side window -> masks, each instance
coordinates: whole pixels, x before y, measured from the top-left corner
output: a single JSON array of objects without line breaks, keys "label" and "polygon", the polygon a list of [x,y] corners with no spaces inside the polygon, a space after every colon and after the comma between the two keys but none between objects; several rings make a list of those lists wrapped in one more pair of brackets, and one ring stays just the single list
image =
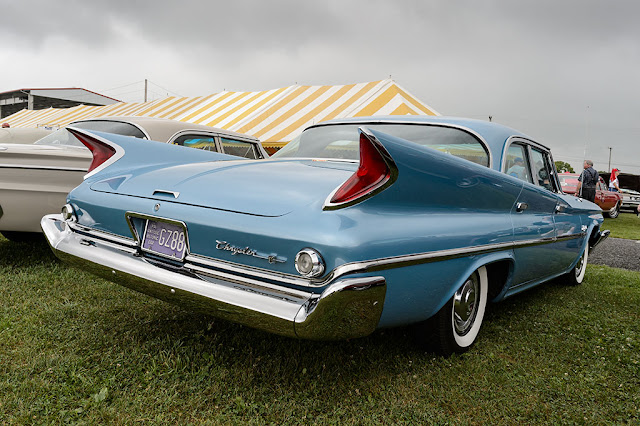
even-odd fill
[{"label": "side window", "polygon": [[552,174],[553,172],[550,165],[550,159],[548,153],[536,148],[531,147],[533,170],[534,183],[547,189],[554,192],[558,192],[554,184],[554,180]]},{"label": "side window", "polygon": [[531,183],[532,182],[531,175],[529,172],[527,157],[526,152],[526,148],[524,145],[516,144],[511,144],[506,155],[507,156],[505,166],[505,173]]},{"label": "side window", "polygon": [[172,143],[175,145],[183,146],[210,151],[217,151],[217,147],[213,136],[197,135],[182,135],[174,140]]},{"label": "side window", "polygon": [[250,159],[257,159],[258,157],[254,148],[253,144],[249,142],[240,141],[229,139],[222,137],[221,142],[224,153]]}]

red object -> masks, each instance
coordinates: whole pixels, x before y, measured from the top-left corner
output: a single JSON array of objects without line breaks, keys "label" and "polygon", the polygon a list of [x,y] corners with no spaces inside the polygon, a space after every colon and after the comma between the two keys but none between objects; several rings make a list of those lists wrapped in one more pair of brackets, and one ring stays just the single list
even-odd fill
[{"label": "red object", "polygon": [[[599,205],[603,212],[611,217],[617,217],[617,213],[616,208],[621,205],[622,195],[618,192],[609,191],[602,177],[600,177],[596,189],[595,203]],[[560,173],[558,176],[564,193],[576,195],[576,190],[580,174]]]},{"label": "red object", "polygon": [[96,139],[77,132],[72,129],[68,129],[73,135],[91,151],[93,155],[93,159],[88,171],[88,173],[98,167],[116,153],[115,149],[109,145]]},{"label": "red object", "polygon": [[369,194],[382,186],[390,179],[391,173],[389,167],[380,153],[365,134],[361,132],[360,137],[360,163],[357,170],[335,193],[331,200],[331,203],[340,204],[357,200]]},{"label": "red object", "polygon": [[618,169],[614,168],[611,173],[609,182],[615,181],[616,177],[615,173],[619,171]]},{"label": "red object", "polygon": [[10,124],[6,122],[2,124],[2,128],[10,128]]}]

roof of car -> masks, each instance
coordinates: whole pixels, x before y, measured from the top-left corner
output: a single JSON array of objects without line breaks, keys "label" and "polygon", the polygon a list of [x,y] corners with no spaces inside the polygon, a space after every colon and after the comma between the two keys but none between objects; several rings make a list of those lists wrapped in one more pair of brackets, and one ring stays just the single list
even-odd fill
[{"label": "roof of car", "polygon": [[131,116],[110,116],[106,117],[98,117],[80,120],[70,124],[71,127],[76,122],[99,121],[109,121],[130,123],[142,128],[149,136],[153,140],[165,141],[178,132],[187,130],[194,131],[214,132],[240,139],[259,141],[257,138],[247,135],[215,127],[160,118]]},{"label": "roof of car", "polygon": [[[485,140],[496,159],[501,160],[502,151],[504,147],[504,144],[509,137],[517,136],[534,141],[535,140],[521,132],[498,123],[480,120],[464,118],[440,116],[394,115],[396,116],[386,116],[358,117],[332,120],[316,124],[318,126],[330,124],[349,123],[405,123],[428,124],[436,124],[454,126],[472,131]],[[544,146],[536,141],[539,145]]]}]

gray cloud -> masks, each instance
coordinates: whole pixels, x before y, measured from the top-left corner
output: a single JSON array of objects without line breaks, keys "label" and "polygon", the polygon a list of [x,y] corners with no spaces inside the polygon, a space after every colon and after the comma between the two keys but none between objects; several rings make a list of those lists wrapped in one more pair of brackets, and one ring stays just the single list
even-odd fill
[{"label": "gray cloud", "polygon": [[264,90],[292,84],[341,84],[382,79],[389,76],[442,114],[487,118],[518,128],[552,147],[555,157],[579,166],[585,150],[601,170],[608,166],[608,147],[612,146],[613,165],[640,174],[640,128],[635,119],[640,109],[640,89],[636,72],[640,67],[640,27],[636,22],[640,9],[638,1],[610,1],[582,0],[556,1],[462,0],[450,1],[398,0],[262,1],[258,0],[157,2],[128,0],[98,1],[61,0],[57,2],[24,0],[5,4],[0,19],[0,58],[19,58],[2,74],[0,91],[31,86],[83,86],[127,99],[128,94],[108,90],[146,77],[177,93],[192,96],[223,90]]}]

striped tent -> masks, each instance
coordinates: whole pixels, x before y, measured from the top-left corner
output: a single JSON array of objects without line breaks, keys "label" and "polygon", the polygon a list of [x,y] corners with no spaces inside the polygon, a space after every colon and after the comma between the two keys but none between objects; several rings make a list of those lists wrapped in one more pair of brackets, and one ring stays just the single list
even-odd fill
[{"label": "striped tent", "polygon": [[105,116],[143,116],[165,118],[222,128],[255,136],[268,148],[279,148],[300,134],[304,128],[312,124],[336,118],[381,115],[439,115],[436,111],[422,102],[391,80],[387,80],[335,86],[309,86],[297,85],[260,92],[223,92],[201,97],[169,97],[145,103],[119,103],[103,106],[80,106],[64,109],[24,110],[2,119],[13,127],[63,127],[75,120]]}]

